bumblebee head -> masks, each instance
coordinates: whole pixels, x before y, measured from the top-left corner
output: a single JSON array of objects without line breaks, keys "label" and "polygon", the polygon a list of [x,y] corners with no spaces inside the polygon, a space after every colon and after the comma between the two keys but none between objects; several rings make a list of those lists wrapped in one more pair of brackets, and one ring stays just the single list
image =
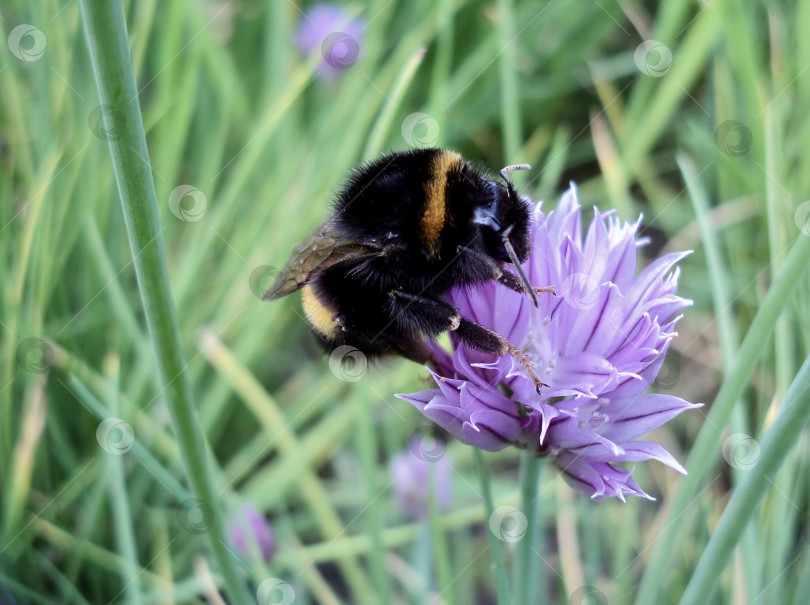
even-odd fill
[{"label": "bumblebee head", "polygon": [[536,306],[538,305],[536,295],[521,266],[528,258],[531,251],[530,228],[531,224],[529,203],[518,194],[507,174],[514,170],[527,170],[531,167],[525,164],[504,167],[499,173],[505,182],[505,186],[493,181],[488,182],[491,194],[489,203],[476,207],[473,216],[473,223],[479,226],[487,255],[499,261],[512,263],[524,283]]}]

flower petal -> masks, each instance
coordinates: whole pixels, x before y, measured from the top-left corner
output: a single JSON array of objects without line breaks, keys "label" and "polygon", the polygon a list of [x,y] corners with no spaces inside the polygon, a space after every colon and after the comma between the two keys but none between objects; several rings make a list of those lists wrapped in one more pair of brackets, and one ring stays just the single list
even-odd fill
[{"label": "flower petal", "polygon": [[618,373],[615,367],[606,359],[600,355],[582,352],[557,358],[552,372],[551,389],[547,396],[551,397],[571,395],[582,395],[588,397],[597,397],[599,393],[606,392],[618,384]]},{"label": "flower petal", "polygon": [[600,474],[585,460],[575,455],[564,452],[556,458],[556,464],[560,470],[565,481],[574,489],[579,493],[594,500],[601,500],[605,494],[605,484]]},{"label": "flower petal", "polygon": [[615,458],[615,460],[626,461],[640,461],[654,459],[672,468],[682,474],[688,474],[682,465],[661,445],[653,442],[643,441],[634,441],[622,444],[625,453],[621,457]]},{"label": "flower petal", "polygon": [[506,447],[517,438],[521,429],[521,422],[517,419],[491,410],[472,413],[469,421],[464,423],[463,428],[466,442],[474,445],[486,451],[498,451]]},{"label": "flower petal", "polygon": [[613,401],[603,409],[609,417],[609,421],[602,425],[601,433],[612,440],[621,443],[634,439],[651,431],[675,417],[685,410],[699,408],[703,404],[691,404],[680,398],[671,395],[659,394],[642,394],[637,396]]}]

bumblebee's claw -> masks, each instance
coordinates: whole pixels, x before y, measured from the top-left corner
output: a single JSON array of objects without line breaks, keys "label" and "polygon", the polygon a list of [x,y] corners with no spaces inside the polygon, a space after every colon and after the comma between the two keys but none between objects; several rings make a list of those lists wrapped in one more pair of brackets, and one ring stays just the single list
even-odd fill
[{"label": "bumblebee's claw", "polygon": [[542,387],[548,387],[549,385],[543,382],[539,377],[534,370],[534,363],[523,353],[513,345],[509,345],[508,352],[522,364],[528,373],[530,378],[535,385],[535,389],[538,394],[542,394],[541,391]]}]

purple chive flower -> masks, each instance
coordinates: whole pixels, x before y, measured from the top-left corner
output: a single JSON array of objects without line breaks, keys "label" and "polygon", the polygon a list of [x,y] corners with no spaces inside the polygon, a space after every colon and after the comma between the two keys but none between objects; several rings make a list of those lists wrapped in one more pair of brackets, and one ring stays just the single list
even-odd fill
[{"label": "purple chive flower", "polygon": [[327,4],[320,4],[310,8],[300,21],[296,42],[297,48],[306,56],[318,51],[323,58],[318,67],[319,74],[325,81],[334,81],[341,72],[356,64],[359,57],[361,39],[366,24],[360,19],[352,19],[349,12],[345,8]]},{"label": "purple chive flower", "polygon": [[636,275],[636,250],[647,242],[636,237],[640,222],[623,223],[610,213],[595,213],[583,240],[581,211],[573,184],[556,209],[545,216],[538,203],[534,214],[532,255],[523,268],[534,286],[554,286],[557,295],[541,294],[539,309],[526,297],[491,281],[473,290],[456,289],[449,296],[464,316],[489,327],[517,346],[535,363],[535,370],[547,385],[539,396],[524,368],[510,355],[499,357],[469,349],[451,335],[452,355],[434,344],[439,370],[431,373],[438,388],[400,396],[461,441],[494,452],[510,445],[534,450],[538,455],[552,458],[569,484],[594,500],[632,495],[650,498],[632,479],[632,473],[613,463],[655,459],[685,474],[683,467],[660,444],[636,439],[688,409],[699,407],[672,395],[645,393],[661,367],[681,311],[692,303],[676,295],[679,270],[673,267],[688,253],[674,253],[661,257]]},{"label": "purple chive flower", "polygon": [[276,542],[274,533],[268,521],[253,504],[244,504],[237,512],[229,524],[228,531],[229,540],[234,547],[245,556],[250,556],[253,549],[257,549],[264,561],[269,562],[276,553]]},{"label": "purple chive flower", "polygon": [[394,457],[389,464],[395,496],[405,514],[413,520],[422,520],[429,517],[430,497],[435,498],[438,510],[445,512],[449,510],[452,498],[451,485],[453,467],[444,455],[444,446],[437,442],[433,442],[430,448],[426,449],[419,439],[413,439],[409,446],[409,450]]}]

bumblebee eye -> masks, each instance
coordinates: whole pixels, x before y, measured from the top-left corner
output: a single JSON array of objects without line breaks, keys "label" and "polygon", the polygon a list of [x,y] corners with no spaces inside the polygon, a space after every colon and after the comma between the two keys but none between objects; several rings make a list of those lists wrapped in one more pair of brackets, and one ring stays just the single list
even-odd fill
[{"label": "bumblebee eye", "polygon": [[473,223],[498,233],[501,231],[501,225],[495,217],[497,202],[497,194],[493,194],[491,201],[484,205],[476,207],[473,213]]}]

